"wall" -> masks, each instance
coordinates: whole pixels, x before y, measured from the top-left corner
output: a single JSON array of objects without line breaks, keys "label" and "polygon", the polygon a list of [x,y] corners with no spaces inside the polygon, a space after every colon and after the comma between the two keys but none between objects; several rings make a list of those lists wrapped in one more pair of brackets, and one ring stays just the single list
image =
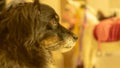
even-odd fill
[{"label": "wall", "polygon": [[108,11],[109,13],[109,0],[87,0],[87,3],[96,10],[100,10],[103,11],[105,15],[109,15]]},{"label": "wall", "polygon": [[120,1],[120,0],[87,0],[87,3],[91,6],[96,10],[102,10],[106,16],[109,15],[115,11],[117,12],[118,16],[120,16],[120,3],[119,5]]}]

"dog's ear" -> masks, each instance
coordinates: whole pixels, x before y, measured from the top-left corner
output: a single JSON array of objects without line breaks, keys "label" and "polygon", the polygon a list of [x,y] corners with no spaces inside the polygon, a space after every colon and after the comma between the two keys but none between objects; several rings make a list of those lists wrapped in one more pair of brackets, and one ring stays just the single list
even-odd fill
[{"label": "dog's ear", "polygon": [[0,0],[0,13],[5,7],[6,0]]}]

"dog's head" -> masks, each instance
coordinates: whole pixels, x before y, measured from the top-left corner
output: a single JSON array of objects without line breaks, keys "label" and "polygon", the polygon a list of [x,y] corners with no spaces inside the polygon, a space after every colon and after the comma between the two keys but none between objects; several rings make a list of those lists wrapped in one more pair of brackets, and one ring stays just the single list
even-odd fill
[{"label": "dog's head", "polygon": [[[59,21],[59,17],[53,8],[50,7],[46,5],[35,2],[33,3],[20,3],[13,6],[10,6],[7,10],[3,10],[3,11],[0,16],[1,21],[0,22],[0,35],[1,40],[4,42],[8,41],[6,40],[12,40],[8,42],[10,42],[19,45],[24,45],[28,47],[37,47],[41,46],[46,49],[50,51],[59,50],[63,52],[65,52],[73,48],[77,39],[76,35],[71,32],[60,25]],[[36,43],[40,45],[30,45],[33,44]],[[3,39],[4,37],[4,40],[2,40]]]},{"label": "dog's head", "polygon": [[40,39],[39,37],[40,41],[40,44],[44,45],[45,47],[46,48],[50,50],[59,50],[59,49],[64,52],[65,51],[67,51],[71,49],[75,44],[75,42],[77,38],[73,33],[66,29],[62,26],[60,25],[59,21],[59,17],[54,10],[50,7],[46,5],[41,4],[40,7],[41,5],[40,9],[41,9],[40,13],[41,11],[41,16],[40,21],[42,24],[43,22],[45,26],[42,28],[44,30],[39,32],[41,33],[40,35]]}]

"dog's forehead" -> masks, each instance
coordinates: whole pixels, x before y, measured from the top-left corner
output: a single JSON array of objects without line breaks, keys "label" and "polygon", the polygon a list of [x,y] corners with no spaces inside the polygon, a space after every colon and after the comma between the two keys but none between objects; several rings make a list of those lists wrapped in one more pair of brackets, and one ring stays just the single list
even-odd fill
[{"label": "dog's forehead", "polygon": [[51,15],[56,14],[55,10],[51,7],[47,5],[44,4],[40,4],[40,7],[41,11],[40,9],[41,14]]},{"label": "dog's forehead", "polygon": [[41,21],[47,22],[54,18],[58,18],[58,15],[57,14],[53,8],[49,6],[44,4],[40,4],[40,8],[39,6],[40,10],[41,15],[40,13],[41,16],[40,17]]}]

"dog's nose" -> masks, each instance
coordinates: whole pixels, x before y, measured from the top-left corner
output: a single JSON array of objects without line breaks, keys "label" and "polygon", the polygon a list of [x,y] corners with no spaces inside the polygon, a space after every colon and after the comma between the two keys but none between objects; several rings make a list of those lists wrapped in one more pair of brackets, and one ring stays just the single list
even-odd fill
[{"label": "dog's nose", "polygon": [[73,38],[76,40],[79,38],[75,35],[73,35]]}]

